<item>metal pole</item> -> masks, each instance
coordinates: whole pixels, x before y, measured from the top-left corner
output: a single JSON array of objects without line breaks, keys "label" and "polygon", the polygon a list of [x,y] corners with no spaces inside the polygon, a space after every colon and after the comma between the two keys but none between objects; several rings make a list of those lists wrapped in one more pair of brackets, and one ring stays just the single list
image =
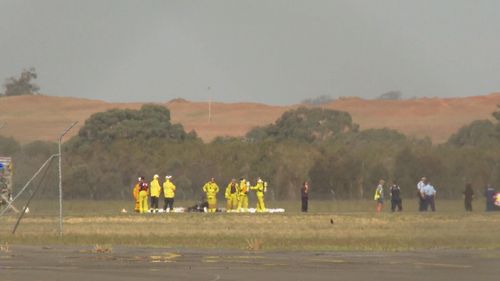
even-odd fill
[{"label": "metal pole", "polygon": [[207,91],[209,95],[208,110],[208,123],[212,122],[211,121],[211,105],[212,101],[210,91],[211,89],[210,85],[207,89]]},{"label": "metal pole", "polygon": [[208,119],[209,124],[211,120],[211,97],[209,100],[209,108]]},{"label": "metal pole", "polygon": [[60,233],[60,237],[64,236],[63,235],[63,222],[62,201],[62,197],[63,199],[62,192],[62,156],[61,145],[63,136],[72,128],[79,122],[77,121],[72,124],[66,129],[65,129],[59,137],[59,141],[58,146],[59,154],[59,217]]},{"label": "metal pole", "polygon": [[[21,220],[24,216],[27,210],[30,203],[41,186],[49,169],[50,165],[51,164],[52,164],[52,161],[50,161],[49,164],[49,166],[46,168],[44,173],[38,184],[31,195],[26,204],[23,208],[21,213],[12,231],[12,234],[16,234],[15,233],[19,225]],[[51,160],[53,159],[52,157]]]},{"label": "metal pole", "polygon": [[47,159],[39,169],[25,185],[14,198],[10,201],[9,202],[5,209],[4,208],[0,214],[0,216],[1,216],[8,210],[11,205],[24,191],[34,179],[43,169],[53,158],[58,156],[58,154],[53,154]]}]

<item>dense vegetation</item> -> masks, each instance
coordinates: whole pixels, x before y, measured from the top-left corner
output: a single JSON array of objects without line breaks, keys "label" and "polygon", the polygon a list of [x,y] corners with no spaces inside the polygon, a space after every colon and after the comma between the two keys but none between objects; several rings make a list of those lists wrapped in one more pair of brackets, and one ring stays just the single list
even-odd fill
[{"label": "dense vegetation", "polygon": [[[487,182],[500,186],[500,115],[498,111],[493,113],[496,121],[480,120],[462,128],[444,144],[433,145],[429,139],[413,139],[391,129],[378,129],[360,130],[348,113],[318,108],[300,108],[286,112],[273,124],[251,130],[245,137],[239,138],[220,137],[209,143],[203,143],[194,132],[186,133],[181,124],[171,124],[169,110],[159,105],[145,105],[139,110],[112,110],[92,115],[81,129],[78,135],[64,144],[64,175],[65,197],[102,200],[129,198],[132,184],[140,174],[150,179],[155,174],[172,174],[179,190],[178,195],[180,199],[198,199],[201,195],[201,186],[213,175],[223,188],[232,178],[247,177],[253,182],[258,175],[268,180],[270,184],[268,196],[273,199],[291,199],[299,197],[299,187],[304,180],[311,180],[311,197],[315,199],[346,198],[371,198],[377,179],[397,180],[406,198],[415,197],[415,186],[420,177],[425,175],[434,183],[440,197],[459,198],[466,182],[472,183],[478,193]],[[10,138],[0,138],[0,155],[13,155],[15,163],[15,181],[18,189],[50,154],[57,152],[55,144],[40,142],[22,145]],[[56,175],[54,170],[47,178],[50,187],[45,189],[44,196],[53,196],[56,192]]]},{"label": "dense vegetation", "polygon": [[[5,89],[3,95],[8,96],[33,95],[37,93],[40,89],[38,85],[37,85],[31,81],[37,78],[37,74],[35,68],[31,68],[27,70],[23,70],[19,77],[20,78],[12,77],[8,78],[3,85]],[[1,92],[0,96],[2,96]]]}]

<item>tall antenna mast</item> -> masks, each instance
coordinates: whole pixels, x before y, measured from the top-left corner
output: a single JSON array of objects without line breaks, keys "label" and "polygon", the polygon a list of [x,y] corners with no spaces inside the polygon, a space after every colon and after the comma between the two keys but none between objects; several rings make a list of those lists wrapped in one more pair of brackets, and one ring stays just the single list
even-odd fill
[{"label": "tall antenna mast", "polygon": [[208,121],[210,124],[211,120],[211,101],[212,103],[210,92],[211,87],[209,86],[207,89],[207,90],[209,94],[208,110]]}]

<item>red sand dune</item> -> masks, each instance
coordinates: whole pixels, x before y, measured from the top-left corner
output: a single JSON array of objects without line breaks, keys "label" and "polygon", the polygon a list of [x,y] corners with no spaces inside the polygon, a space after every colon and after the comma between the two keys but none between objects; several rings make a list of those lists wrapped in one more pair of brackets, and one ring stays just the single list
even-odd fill
[{"label": "red sand dune", "polygon": [[[356,98],[346,98],[337,100],[323,107],[350,112],[355,123],[360,124],[361,129],[386,127],[398,130],[410,136],[423,137],[428,136],[436,143],[445,142],[449,136],[460,128],[474,120],[491,118],[491,113],[496,110],[496,105],[500,103],[500,92],[491,95],[460,98],[425,98],[409,100],[367,100]],[[88,117],[94,113],[114,108],[123,108],[139,109],[142,103],[109,103],[96,100],[38,95],[34,96],[6,97],[0,98],[0,123],[7,123],[0,131],[0,135],[11,136],[24,143],[36,140],[44,140],[55,141],[62,130],[74,121],[79,121],[77,128],[72,130],[67,137],[75,135]],[[265,125],[273,122],[285,111],[298,106],[274,106],[251,103],[212,103],[212,114],[210,122],[208,118],[208,103],[193,102],[177,99],[164,104],[171,110],[172,121],[182,123],[187,130],[194,130],[207,142],[218,136],[242,136],[252,127]]]}]

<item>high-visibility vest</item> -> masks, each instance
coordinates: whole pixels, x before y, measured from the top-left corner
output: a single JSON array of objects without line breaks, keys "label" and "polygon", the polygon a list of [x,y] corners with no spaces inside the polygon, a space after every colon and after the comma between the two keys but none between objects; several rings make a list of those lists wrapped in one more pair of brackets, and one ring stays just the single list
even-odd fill
[{"label": "high-visibility vest", "polygon": [[381,186],[379,185],[376,190],[375,192],[374,199],[375,200],[383,199],[383,190]]}]

